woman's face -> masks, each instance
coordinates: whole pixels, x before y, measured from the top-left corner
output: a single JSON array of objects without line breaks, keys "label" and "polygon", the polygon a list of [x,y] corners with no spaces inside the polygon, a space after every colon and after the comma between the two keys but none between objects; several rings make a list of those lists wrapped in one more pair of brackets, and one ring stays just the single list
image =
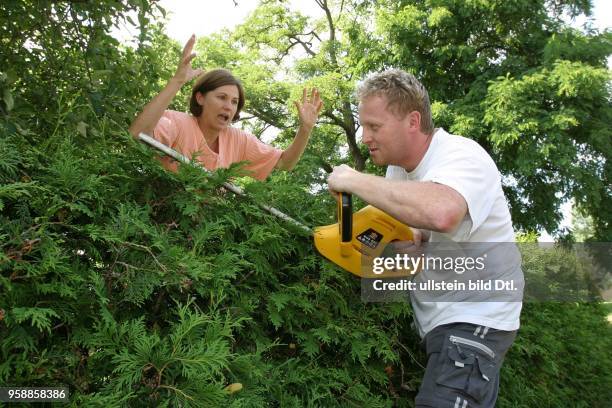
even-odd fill
[{"label": "woman's face", "polygon": [[219,130],[229,126],[236,113],[239,100],[239,93],[237,85],[224,85],[204,94],[198,93],[197,98],[198,103],[202,106],[202,113],[199,120],[204,122],[205,125],[211,128]]}]

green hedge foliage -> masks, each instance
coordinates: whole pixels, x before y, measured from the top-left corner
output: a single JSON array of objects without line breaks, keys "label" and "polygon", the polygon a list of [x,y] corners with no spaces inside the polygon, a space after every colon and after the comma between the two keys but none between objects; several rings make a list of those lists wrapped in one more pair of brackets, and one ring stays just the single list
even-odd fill
[{"label": "green hedge foliage", "polygon": [[[162,406],[411,406],[426,361],[411,325],[411,310],[407,304],[363,304],[358,280],[317,255],[310,237],[262,212],[253,202],[264,199],[288,212],[300,207],[294,214],[307,223],[334,218],[331,199],[315,196],[296,185],[254,184],[248,188],[254,199],[235,198],[219,187],[235,169],[208,174],[186,165],[177,174],[166,172],[154,158],[152,150],[133,141],[118,128],[106,135],[84,137],[68,129],[47,149],[25,141],[26,136],[3,123],[2,152],[0,286],[0,383],[25,386],[66,385],[71,389],[73,405]],[[526,304],[521,332],[504,365],[499,406],[604,406],[610,399],[610,329],[600,304],[565,303],[551,304]],[[224,387],[239,382],[243,390],[230,395]],[[534,262],[527,265],[533,273],[551,265]]]}]

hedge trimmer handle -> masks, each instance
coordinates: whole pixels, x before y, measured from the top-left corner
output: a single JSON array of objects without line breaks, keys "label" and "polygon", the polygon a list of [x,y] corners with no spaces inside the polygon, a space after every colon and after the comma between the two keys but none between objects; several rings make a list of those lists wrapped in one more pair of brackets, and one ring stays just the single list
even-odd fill
[{"label": "hedge trimmer handle", "polygon": [[352,238],[352,231],[353,227],[352,222],[352,217],[353,213],[352,206],[352,195],[344,192],[339,192],[338,203],[338,221],[340,229],[340,239],[341,243],[347,243],[351,242]]}]

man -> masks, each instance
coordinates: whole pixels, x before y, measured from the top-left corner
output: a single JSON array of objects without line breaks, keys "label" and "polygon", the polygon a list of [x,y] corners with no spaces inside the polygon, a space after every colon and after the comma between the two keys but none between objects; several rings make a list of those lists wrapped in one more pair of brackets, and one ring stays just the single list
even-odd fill
[{"label": "man", "polygon": [[[370,76],[358,89],[360,122],[363,129],[362,140],[368,147],[373,163],[388,166],[385,178],[358,172],[345,165],[335,167],[328,180],[330,191],[354,193],[368,203],[384,211],[413,228],[415,244],[448,242],[468,245],[467,252],[478,252],[488,264],[481,278],[511,280],[514,287],[510,297],[507,293],[490,291],[482,298],[477,291],[454,292],[438,301],[429,293],[414,291],[410,293],[417,327],[426,345],[428,361],[422,384],[416,399],[416,407],[493,407],[497,398],[499,383],[499,370],[506,352],[512,343],[519,327],[523,281],[519,255],[515,244],[509,209],[501,187],[501,176],[489,155],[475,141],[434,128],[427,90],[415,77],[400,70],[390,70]],[[447,275],[448,281],[459,275],[451,270]],[[425,270],[418,277],[424,279],[427,275]]]}]

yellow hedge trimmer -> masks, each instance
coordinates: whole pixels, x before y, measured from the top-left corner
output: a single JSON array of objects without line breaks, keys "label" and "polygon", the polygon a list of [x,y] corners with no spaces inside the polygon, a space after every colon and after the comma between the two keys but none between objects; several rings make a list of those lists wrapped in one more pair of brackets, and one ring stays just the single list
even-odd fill
[{"label": "yellow hedge trimmer", "polygon": [[[258,203],[261,208],[275,216],[298,227],[314,237],[315,246],[320,254],[344,269],[360,277],[380,277],[373,273],[373,266],[374,258],[381,257],[388,244],[397,241],[410,241],[414,238],[409,227],[382,211],[372,206],[367,206],[353,214],[352,209],[352,195],[340,192],[338,200],[338,223],[312,229],[273,207]],[[192,163],[188,158],[144,133],[139,133],[139,139],[144,142],[183,163]],[[247,196],[241,188],[225,181],[222,185],[228,190],[240,196]],[[209,171],[202,166],[197,164],[202,170]]]}]

